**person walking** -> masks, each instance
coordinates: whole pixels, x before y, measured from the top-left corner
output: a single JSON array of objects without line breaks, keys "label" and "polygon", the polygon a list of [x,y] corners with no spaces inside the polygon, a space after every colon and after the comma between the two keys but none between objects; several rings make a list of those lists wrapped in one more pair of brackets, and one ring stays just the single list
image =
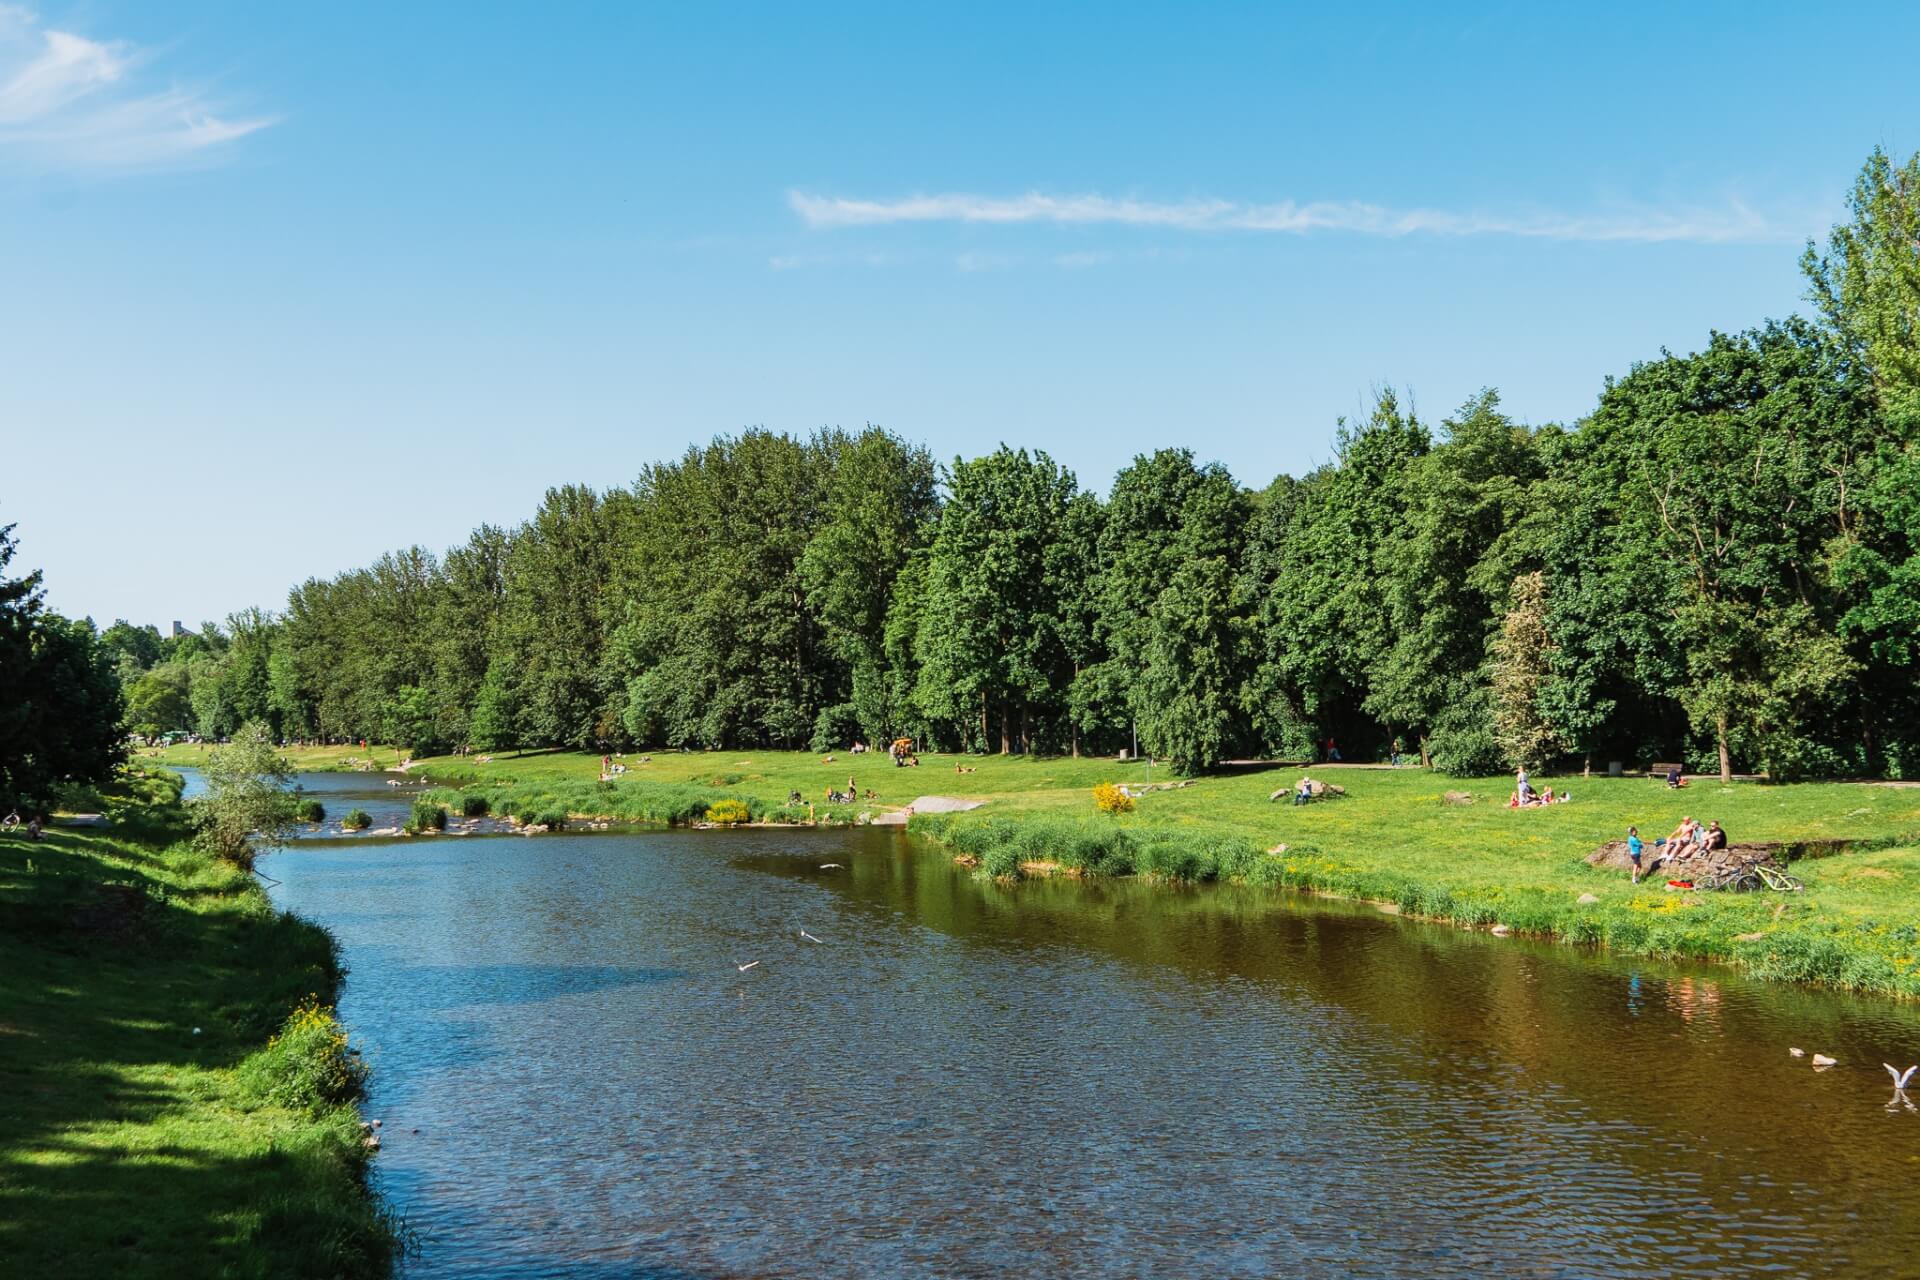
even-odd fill
[{"label": "person walking", "polygon": [[1643,843],[1637,832],[1637,826],[1630,826],[1627,839],[1628,853],[1632,866],[1631,882],[1637,885],[1642,875],[1642,863]]}]

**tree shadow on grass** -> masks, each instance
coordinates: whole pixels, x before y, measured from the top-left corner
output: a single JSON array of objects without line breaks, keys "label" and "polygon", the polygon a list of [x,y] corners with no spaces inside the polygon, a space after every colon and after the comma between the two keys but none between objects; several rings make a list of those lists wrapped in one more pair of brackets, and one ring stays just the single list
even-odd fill
[{"label": "tree shadow on grass", "polygon": [[304,997],[330,1001],[340,975],[333,940],[322,928],[270,908],[256,893],[220,892],[219,883],[245,889],[247,880],[176,849],[163,852],[114,844],[107,838],[63,834],[38,843],[0,838],[0,1097],[0,1256],[20,1275],[371,1275],[382,1271],[390,1236],[358,1180],[357,1130],[350,1111],[323,1119],[253,1106],[225,1071],[260,1047]]}]

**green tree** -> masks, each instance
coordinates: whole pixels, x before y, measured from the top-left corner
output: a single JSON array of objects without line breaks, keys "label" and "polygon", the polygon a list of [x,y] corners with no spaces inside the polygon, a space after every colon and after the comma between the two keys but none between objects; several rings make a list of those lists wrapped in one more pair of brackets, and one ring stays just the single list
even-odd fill
[{"label": "green tree", "polygon": [[1920,427],[1920,153],[1898,166],[1877,146],[1862,168],[1847,199],[1850,221],[1833,227],[1824,256],[1809,242],[1800,263],[1809,283],[1809,296],[1851,356],[1866,367],[1884,409],[1897,417],[1904,432]]},{"label": "green tree", "polygon": [[964,741],[982,750],[991,745],[996,724],[1001,753],[1031,750],[1035,730],[1062,713],[1071,672],[1048,576],[1050,548],[1060,535],[1076,488],[1074,478],[1043,454],[1004,447],[973,462],[956,460],[948,472],[949,497],[929,554],[924,598],[915,648],[920,667],[914,698],[923,715],[953,727]]},{"label": "green tree", "polygon": [[188,803],[199,846],[215,856],[251,868],[256,852],[256,840],[267,845],[284,839],[297,823],[298,800],[291,787],[292,767],[277,753],[272,728],[259,720],[240,725],[229,744],[211,750],[201,768],[207,790]]},{"label": "green tree", "polygon": [[[817,522],[800,560],[799,573],[808,606],[819,620],[825,646],[848,670],[846,694],[861,733],[874,743],[894,737],[906,718],[906,682],[888,665],[885,632],[896,579],[914,553],[927,542],[938,511],[935,469],[930,453],[870,426],[856,437],[824,432],[813,442],[830,472]],[[844,738],[844,725],[832,737]]]},{"label": "green tree", "polygon": [[144,673],[127,692],[127,722],[132,729],[148,736],[187,729],[191,722],[192,712],[188,697],[189,676],[186,663],[165,662]]},{"label": "green tree", "polygon": [[1405,514],[1379,540],[1374,558],[1388,620],[1386,647],[1375,652],[1368,663],[1363,708],[1392,733],[1408,732],[1425,762],[1431,749],[1471,773],[1485,757],[1477,744],[1490,740],[1489,725],[1468,713],[1476,708],[1484,713],[1489,646],[1506,606],[1511,582],[1534,555],[1523,533],[1544,471],[1534,434],[1500,413],[1497,393],[1486,389],[1442,425],[1443,441],[1407,465],[1404,483]]}]

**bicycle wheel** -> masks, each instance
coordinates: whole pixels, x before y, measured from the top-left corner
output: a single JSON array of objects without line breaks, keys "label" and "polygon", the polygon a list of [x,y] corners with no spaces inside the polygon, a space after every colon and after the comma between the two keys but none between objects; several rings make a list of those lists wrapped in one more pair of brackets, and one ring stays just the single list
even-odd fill
[{"label": "bicycle wheel", "polygon": [[1768,889],[1784,892],[1798,892],[1804,890],[1805,885],[1799,878],[1769,866],[1763,865],[1758,868],[1760,877]]}]

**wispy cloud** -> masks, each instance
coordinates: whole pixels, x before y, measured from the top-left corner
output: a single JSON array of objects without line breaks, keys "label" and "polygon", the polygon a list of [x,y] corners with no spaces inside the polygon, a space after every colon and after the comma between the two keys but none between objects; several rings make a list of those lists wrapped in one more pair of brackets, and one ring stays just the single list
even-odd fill
[{"label": "wispy cloud", "polygon": [[1059,196],[1037,193],[1000,197],[969,194],[916,195],[892,200],[857,199],[788,192],[789,205],[810,228],[823,229],[910,223],[1114,225],[1194,232],[1343,233],[1376,236],[1504,236],[1570,241],[1750,243],[1798,240],[1804,232],[1779,227],[1737,201],[1719,209],[1582,215],[1548,212],[1506,214],[1419,209],[1394,209],[1362,202],[1249,203],[1210,199],[1163,202],[1089,194]]},{"label": "wispy cloud", "polygon": [[99,172],[160,169],[209,162],[233,141],[274,123],[261,117],[239,119],[223,116],[203,91],[177,85],[161,87],[143,83],[140,75],[149,55],[122,42],[104,42],[44,26],[32,11],[0,3],[0,171]]}]

